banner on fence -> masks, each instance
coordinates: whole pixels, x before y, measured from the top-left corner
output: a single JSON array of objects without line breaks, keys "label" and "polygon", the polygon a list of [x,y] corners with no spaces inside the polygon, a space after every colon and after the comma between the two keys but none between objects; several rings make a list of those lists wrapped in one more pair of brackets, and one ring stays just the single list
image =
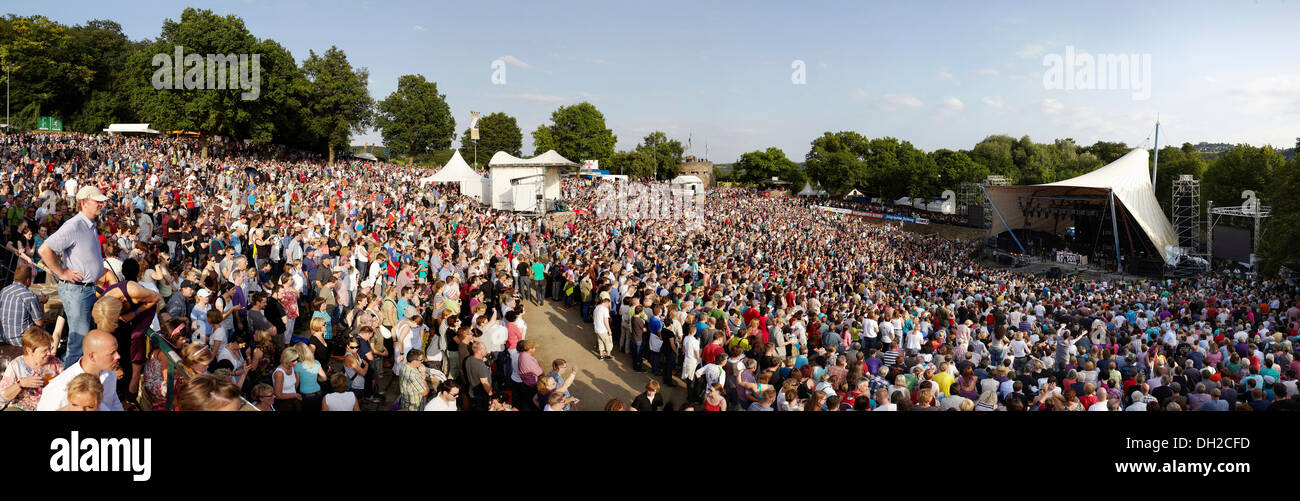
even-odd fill
[{"label": "banner on fence", "polygon": [[881,219],[891,221],[898,221],[924,225],[928,225],[928,219],[921,217],[903,216],[892,214],[885,214],[877,212],[862,211],[831,207],[821,206],[814,206],[820,210],[827,212],[839,214],[845,214],[876,219]]}]

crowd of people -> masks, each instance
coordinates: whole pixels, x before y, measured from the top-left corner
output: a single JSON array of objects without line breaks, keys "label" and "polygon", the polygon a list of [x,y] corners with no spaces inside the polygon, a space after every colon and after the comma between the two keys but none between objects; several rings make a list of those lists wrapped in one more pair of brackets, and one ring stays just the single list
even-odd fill
[{"label": "crowd of people", "polygon": [[[566,223],[491,210],[450,190],[418,185],[427,170],[377,162],[347,161],[331,165],[319,156],[264,145],[72,134],[19,134],[0,137],[6,248],[16,255],[12,284],[0,291],[2,342],[21,348],[0,379],[0,400],[11,409],[350,410],[569,410],[579,406],[611,410],[840,411],[1290,410],[1296,408],[1300,301],[1295,281],[1217,274],[1189,278],[1107,281],[1029,276],[977,264],[972,258],[979,244],[910,233],[884,222],[821,212],[808,200],[763,197],[742,189],[714,190],[694,218],[611,213],[599,180],[565,180],[564,203],[576,211]],[[589,360],[540,360],[523,314],[548,302],[575,309],[592,330],[562,333],[590,345]],[[654,377],[639,395],[573,395],[577,364],[616,363],[616,354]],[[56,284],[62,314],[46,318],[48,299],[30,290],[37,283]],[[663,386],[685,386],[684,398],[665,402]]]}]

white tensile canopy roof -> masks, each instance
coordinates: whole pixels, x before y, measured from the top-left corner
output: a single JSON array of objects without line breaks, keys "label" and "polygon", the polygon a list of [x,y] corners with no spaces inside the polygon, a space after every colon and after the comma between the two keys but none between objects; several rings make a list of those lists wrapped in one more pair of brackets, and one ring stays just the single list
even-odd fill
[{"label": "white tensile canopy roof", "polygon": [[473,170],[464,160],[458,150],[456,150],[445,166],[436,173],[430,176],[420,179],[420,183],[437,182],[441,183],[450,182],[482,182],[483,177]]},{"label": "white tensile canopy roof", "polygon": [[580,165],[565,158],[554,150],[550,150],[532,158],[519,158],[502,151],[496,152],[491,158],[489,162],[489,167],[539,167],[562,166],[577,166]]},{"label": "white tensile canopy roof", "polygon": [[674,185],[687,184],[702,184],[703,182],[699,177],[691,175],[681,175],[674,178],[670,183]]},{"label": "white tensile canopy roof", "polygon": [[846,197],[851,197],[860,196],[864,195],[859,191],[860,190],[854,189],[852,190],[846,194]]},{"label": "white tensile canopy roof", "polygon": [[[1113,162],[1086,174],[1067,180],[1047,184],[1028,186],[987,186],[986,191],[991,202],[999,214],[994,219],[989,235],[996,235],[1009,230],[1026,228],[1031,230],[1052,231],[1060,223],[1044,217],[1032,218],[1028,226],[1018,204],[1018,197],[1038,196],[1102,195],[1113,191],[1116,203],[1115,209],[1118,216],[1121,210],[1128,214],[1142,232],[1168,264],[1172,256],[1166,246],[1177,246],[1177,239],[1170,222],[1163,212],[1156,198],[1150,177],[1148,161],[1149,153],[1139,147]],[[1061,216],[1063,222],[1069,216]]]},{"label": "white tensile canopy roof", "polygon": [[823,190],[819,190],[813,189],[809,181],[806,181],[805,186],[795,195],[800,196],[817,196],[824,195],[827,193]]}]

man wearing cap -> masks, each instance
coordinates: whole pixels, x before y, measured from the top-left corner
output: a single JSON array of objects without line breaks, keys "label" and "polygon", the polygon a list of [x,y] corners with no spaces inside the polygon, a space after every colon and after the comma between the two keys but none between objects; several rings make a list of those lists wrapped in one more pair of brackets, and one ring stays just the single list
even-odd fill
[{"label": "man wearing cap", "polygon": [[172,318],[178,318],[184,320],[189,318],[191,309],[193,305],[192,301],[194,297],[197,286],[193,281],[187,280],[182,283],[180,290],[181,294],[173,294],[169,299],[164,310],[160,315],[160,317],[164,323]]},{"label": "man wearing cap", "polygon": [[95,186],[84,186],[75,193],[80,212],[67,221],[42,244],[38,252],[46,268],[58,278],[58,291],[69,326],[68,348],[64,360],[65,366],[70,366],[78,361],[82,354],[83,339],[90,328],[90,313],[96,299],[94,283],[112,276],[103,265],[104,259],[99,243],[95,220],[100,214],[108,198]]}]

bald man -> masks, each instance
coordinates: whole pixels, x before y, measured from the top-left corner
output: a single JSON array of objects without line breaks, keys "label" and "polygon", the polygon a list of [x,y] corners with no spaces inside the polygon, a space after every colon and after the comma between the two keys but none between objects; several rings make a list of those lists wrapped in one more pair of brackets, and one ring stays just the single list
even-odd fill
[{"label": "bald man", "polygon": [[96,329],[88,332],[81,345],[82,355],[79,360],[56,377],[45,387],[37,407],[37,411],[52,411],[60,409],[68,405],[67,388],[72,379],[83,373],[96,375],[105,388],[99,407],[100,411],[122,411],[123,407],[116,391],[117,384],[115,368],[119,360],[118,343],[111,333]]}]

